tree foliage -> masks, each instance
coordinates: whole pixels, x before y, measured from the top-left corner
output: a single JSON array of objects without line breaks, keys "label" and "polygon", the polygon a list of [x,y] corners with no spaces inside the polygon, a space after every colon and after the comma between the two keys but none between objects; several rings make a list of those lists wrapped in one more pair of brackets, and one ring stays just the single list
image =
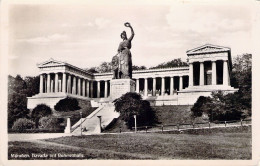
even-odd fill
[{"label": "tree foliage", "polygon": [[11,128],[13,125],[14,121],[15,121],[20,118],[28,118],[29,111],[27,108],[27,101],[26,96],[27,98],[26,89],[26,83],[19,74],[16,77],[8,76],[8,128]]},{"label": "tree foliage", "polygon": [[134,70],[141,70],[148,69],[146,67],[142,65],[143,66],[139,66],[133,65],[132,68]]},{"label": "tree foliage", "polygon": [[18,130],[20,132],[24,131],[26,129],[31,129],[35,128],[35,123],[31,120],[24,118],[20,118],[16,120],[13,125],[12,129],[14,130]]},{"label": "tree foliage", "polygon": [[137,94],[138,93],[129,92],[114,101],[115,105],[115,110],[120,113],[121,118],[125,121],[127,126],[131,129],[134,125],[134,115],[138,116],[137,117],[137,122],[138,126],[149,125],[151,125],[155,123],[156,121],[156,117],[154,112],[150,106],[150,104],[148,101],[142,100],[142,99],[141,95]]},{"label": "tree foliage", "polygon": [[28,98],[29,97],[30,97],[34,95],[39,93],[40,79],[40,77],[38,76],[32,77],[26,76],[28,77],[25,77],[24,81],[26,85],[26,92],[25,92]]},{"label": "tree foliage", "polygon": [[38,105],[33,109],[31,113],[31,117],[34,121],[36,125],[37,129],[39,124],[39,119],[43,117],[48,116],[52,114],[52,111],[50,107],[44,104],[40,104]]},{"label": "tree foliage", "polygon": [[67,98],[60,100],[54,107],[55,110],[58,111],[64,111],[62,112],[72,111],[80,109],[79,104],[77,99],[73,98],[68,98],[67,96]]},{"label": "tree foliage", "polygon": [[62,118],[55,118],[50,116],[46,116],[39,119],[39,128],[51,130],[55,130],[59,129],[57,130],[61,129],[61,125],[60,124],[65,120]]},{"label": "tree foliage", "polygon": [[33,77],[25,77],[25,79],[24,79],[19,75],[18,74],[15,78],[9,75],[8,78],[8,128],[12,128],[14,121],[20,118],[29,118],[29,111],[27,108],[27,98],[39,93],[39,76]]},{"label": "tree foliage", "polygon": [[210,121],[221,121],[238,120],[243,119],[249,116],[246,109],[245,108],[241,102],[239,93],[237,91],[233,94],[225,94],[221,91],[217,91],[219,92],[213,92],[211,96],[212,97],[202,97],[204,96],[199,97],[197,101],[191,109],[193,118],[194,117],[200,117],[204,114],[203,113],[207,114]]},{"label": "tree foliage", "polygon": [[[111,62],[102,62],[99,66],[95,67],[87,68],[86,70],[93,73],[99,73],[112,72],[112,66]],[[147,68],[144,66],[139,66],[133,65],[132,68],[134,70],[142,70]]]},{"label": "tree foliage", "polygon": [[182,58],[177,58],[179,59],[174,59],[174,60],[162,63],[154,67],[151,67],[151,69],[164,68],[177,67],[188,66],[188,63],[186,62],[184,62],[180,59]]}]

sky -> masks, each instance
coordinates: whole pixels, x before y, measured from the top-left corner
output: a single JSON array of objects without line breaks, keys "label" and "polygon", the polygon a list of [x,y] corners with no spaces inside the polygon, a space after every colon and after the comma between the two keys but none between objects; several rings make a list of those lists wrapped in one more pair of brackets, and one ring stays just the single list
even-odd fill
[{"label": "sky", "polygon": [[140,4],[136,3],[127,4],[125,3],[119,3],[115,0],[110,4],[95,3],[73,4],[15,4],[9,6],[9,36],[8,73],[14,76],[18,74],[25,76],[34,76],[38,75],[37,63],[41,63],[52,58],[56,60],[66,62],[81,68],[88,68],[100,65],[103,62],[109,62],[117,52],[118,45],[121,41],[120,34],[124,29],[130,37],[130,29],[124,26],[124,22],[130,22],[135,32],[135,36],[132,42],[132,60],[134,65],[143,65],[147,67],[152,67],[164,62],[179,58],[185,61],[187,58],[186,51],[198,47],[207,43],[231,48],[232,57],[246,53],[252,53],[252,34],[254,10],[252,10],[252,5],[248,3],[238,3],[234,4],[226,3],[219,3],[207,1],[192,2],[186,1],[175,1],[175,3],[154,4],[149,2]]}]

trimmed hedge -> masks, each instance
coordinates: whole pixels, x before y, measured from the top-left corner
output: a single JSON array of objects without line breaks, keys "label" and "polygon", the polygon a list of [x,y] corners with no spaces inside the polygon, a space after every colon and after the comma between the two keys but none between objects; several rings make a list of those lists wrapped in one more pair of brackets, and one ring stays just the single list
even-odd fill
[{"label": "trimmed hedge", "polygon": [[67,98],[60,100],[54,107],[54,108],[56,111],[65,112],[78,110],[80,109],[79,104],[77,100],[78,99],[70,98],[67,97]]}]

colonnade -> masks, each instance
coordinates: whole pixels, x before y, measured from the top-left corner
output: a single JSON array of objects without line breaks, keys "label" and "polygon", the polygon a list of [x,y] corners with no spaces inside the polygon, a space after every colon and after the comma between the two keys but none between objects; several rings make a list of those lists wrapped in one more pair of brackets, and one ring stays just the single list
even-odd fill
[{"label": "colonnade", "polygon": [[[230,85],[230,81],[228,61],[226,60],[221,60],[219,61],[223,61],[223,82],[222,84],[226,86]],[[211,85],[217,85],[217,69],[216,60],[211,60],[211,67],[212,79]],[[201,86],[205,85],[205,69],[204,65],[205,61],[200,61],[200,67],[199,72],[200,70],[199,79],[199,86]],[[189,63],[189,87],[194,86],[194,65],[192,65],[196,62],[191,62],[193,63]]]},{"label": "colonnade", "polygon": [[109,80],[101,80],[95,81],[76,76],[68,73],[48,73],[46,74],[41,74],[40,77],[40,83],[39,92],[42,93],[60,93],[58,92],[66,93],[79,96],[93,98],[94,96],[94,91],[93,86],[94,82],[97,82],[96,97],[100,98],[101,91],[100,93],[101,86],[100,81],[104,81],[104,97],[108,97],[108,82]]},{"label": "colonnade", "polygon": [[[184,75],[180,75],[182,76],[171,76],[159,77],[155,77],[151,78],[152,80],[152,90],[151,88],[152,94],[150,95],[155,96],[156,96],[158,91],[156,88],[157,83],[156,78],[161,78],[161,87],[159,89],[159,95],[163,96],[164,95],[166,94],[166,89],[165,84],[166,86],[165,81],[166,77],[169,77],[170,79],[169,91],[169,95],[173,95],[174,94],[174,90],[177,90],[175,89],[174,88],[174,79],[175,77],[179,77],[179,85],[178,89],[181,90],[184,88],[183,83],[183,79]],[[136,93],[140,93],[140,79],[144,79],[144,85],[143,94],[144,96],[148,96],[148,89],[149,91],[148,84],[148,79],[150,78],[136,78]]]}]

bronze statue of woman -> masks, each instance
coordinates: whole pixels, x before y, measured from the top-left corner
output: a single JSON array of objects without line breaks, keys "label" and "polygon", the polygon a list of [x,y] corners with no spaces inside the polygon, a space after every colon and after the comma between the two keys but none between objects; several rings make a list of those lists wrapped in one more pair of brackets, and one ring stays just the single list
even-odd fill
[{"label": "bronze statue of woman", "polygon": [[130,28],[131,30],[131,34],[130,38],[127,38],[126,32],[124,30],[121,34],[121,38],[124,40],[119,44],[118,51],[120,64],[119,62],[119,78],[132,78],[132,59],[130,50],[131,48],[131,42],[134,36],[134,32],[132,26],[128,22],[124,24],[125,26]]}]

